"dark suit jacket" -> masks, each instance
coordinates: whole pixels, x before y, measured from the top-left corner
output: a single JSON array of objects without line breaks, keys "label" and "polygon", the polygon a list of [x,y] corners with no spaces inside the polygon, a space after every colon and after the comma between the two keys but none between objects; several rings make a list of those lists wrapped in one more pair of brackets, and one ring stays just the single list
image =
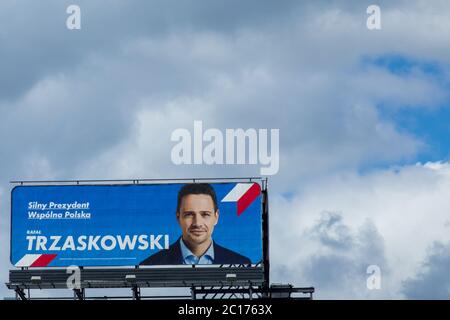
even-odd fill
[{"label": "dark suit jacket", "polygon": [[[141,262],[140,265],[172,265],[183,264],[183,259],[180,244],[180,237],[178,240],[169,246],[169,249],[160,251],[154,254]],[[249,264],[252,262],[248,258],[235,252],[218,245],[217,243],[213,242],[214,248],[214,259],[213,264]]]}]

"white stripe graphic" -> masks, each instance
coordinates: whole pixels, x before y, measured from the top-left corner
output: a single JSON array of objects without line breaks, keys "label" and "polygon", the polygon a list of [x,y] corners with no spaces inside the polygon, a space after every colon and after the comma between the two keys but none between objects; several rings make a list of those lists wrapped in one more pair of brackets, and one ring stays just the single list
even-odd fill
[{"label": "white stripe graphic", "polygon": [[30,266],[42,255],[40,254],[27,254],[14,265],[17,267],[26,267]]},{"label": "white stripe graphic", "polygon": [[237,183],[235,187],[220,201],[225,202],[235,202],[239,200],[253,185],[253,183]]}]

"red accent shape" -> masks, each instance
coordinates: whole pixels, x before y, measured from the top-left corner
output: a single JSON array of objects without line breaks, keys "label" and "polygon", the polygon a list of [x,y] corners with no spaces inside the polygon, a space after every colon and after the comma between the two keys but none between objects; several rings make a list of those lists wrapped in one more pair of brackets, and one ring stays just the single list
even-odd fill
[{"label": "red accent shape", "polygon": [[261,191],[260,187],[258,183],[254,183],[241,197],[237,202],[237,215],[240,216],[245,209],[258,197]]},{"label": "red accent shape", "polygon": [[44,267],[48,265],[57,255],[58,254],[43,254],[31,264],[30,267]]}]

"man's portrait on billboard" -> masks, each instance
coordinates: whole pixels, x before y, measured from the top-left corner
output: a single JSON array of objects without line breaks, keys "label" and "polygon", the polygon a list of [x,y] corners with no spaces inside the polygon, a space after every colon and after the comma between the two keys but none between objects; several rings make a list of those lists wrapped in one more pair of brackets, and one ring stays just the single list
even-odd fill
[{"label": "man's portrait on billboard", "polygon": [[169,249],[157,252],[140,263],[140,265],[163,265],[186,264],[251,264],[250,259],[236,252],[221,246],[213,240],[213,232],[215,227],[219,222],[219,212],[216,194],[212,186],[206,183],[191,183],[183,186],[178,193],[176,215],[176,219],[179,225],[182,234],[175,242],[170,245]]}]

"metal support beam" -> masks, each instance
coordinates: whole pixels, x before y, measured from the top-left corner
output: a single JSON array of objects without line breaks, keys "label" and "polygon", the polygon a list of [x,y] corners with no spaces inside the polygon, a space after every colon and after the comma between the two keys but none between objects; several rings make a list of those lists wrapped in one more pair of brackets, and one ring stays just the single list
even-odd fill
[{"label": "metal support beam", "polygon": [[175,182],[182,183],[209,182],[217,181],[222,182],[248,182],[263,181],[267,182],[267,178],[265,179],[261,177],[232,177],[228,178],[220,177],[215,178],[190,178],[156,179],[95,179],[73,180],[14,180],[10,181],[11,184],[26,185],[49,184],[61,184],[74,185],[97,184],[104,184],[119,183],[123,184],[128,183],[134,184],[149,183],[155,183],[153,184]]},{"label": "metal support beam", "polygon": [[267,185],[267,180],[266,183],[266,188],[262,190],[262,202],[263,210],[262,214],[263,234],[263,255],[264,277],[263,289],[264,288],[266,292],[263,292],[263,297],[268,298],[269,294],[270,280],[270,264],[269,249],[270,245],[269,240],[269,209]]},{"label": "metal support beam", "polygon": [[19,288],[17,288],[15,289],[16,295],[16,300],[18,296],[19,297],[21,301],[22,300],[28,300],[26,295],[23,289]]},{"label": "metal support beam", "polygon": [[74,298],[78,300],[85,300],[85,289],[83,288],[81,289],[73,289],[74,293]]},{"label": "metal support beam", "polygon": [[136,286],[133,286],[132,289],[133,296],[133,300],[141,300],[140,287]]}]

